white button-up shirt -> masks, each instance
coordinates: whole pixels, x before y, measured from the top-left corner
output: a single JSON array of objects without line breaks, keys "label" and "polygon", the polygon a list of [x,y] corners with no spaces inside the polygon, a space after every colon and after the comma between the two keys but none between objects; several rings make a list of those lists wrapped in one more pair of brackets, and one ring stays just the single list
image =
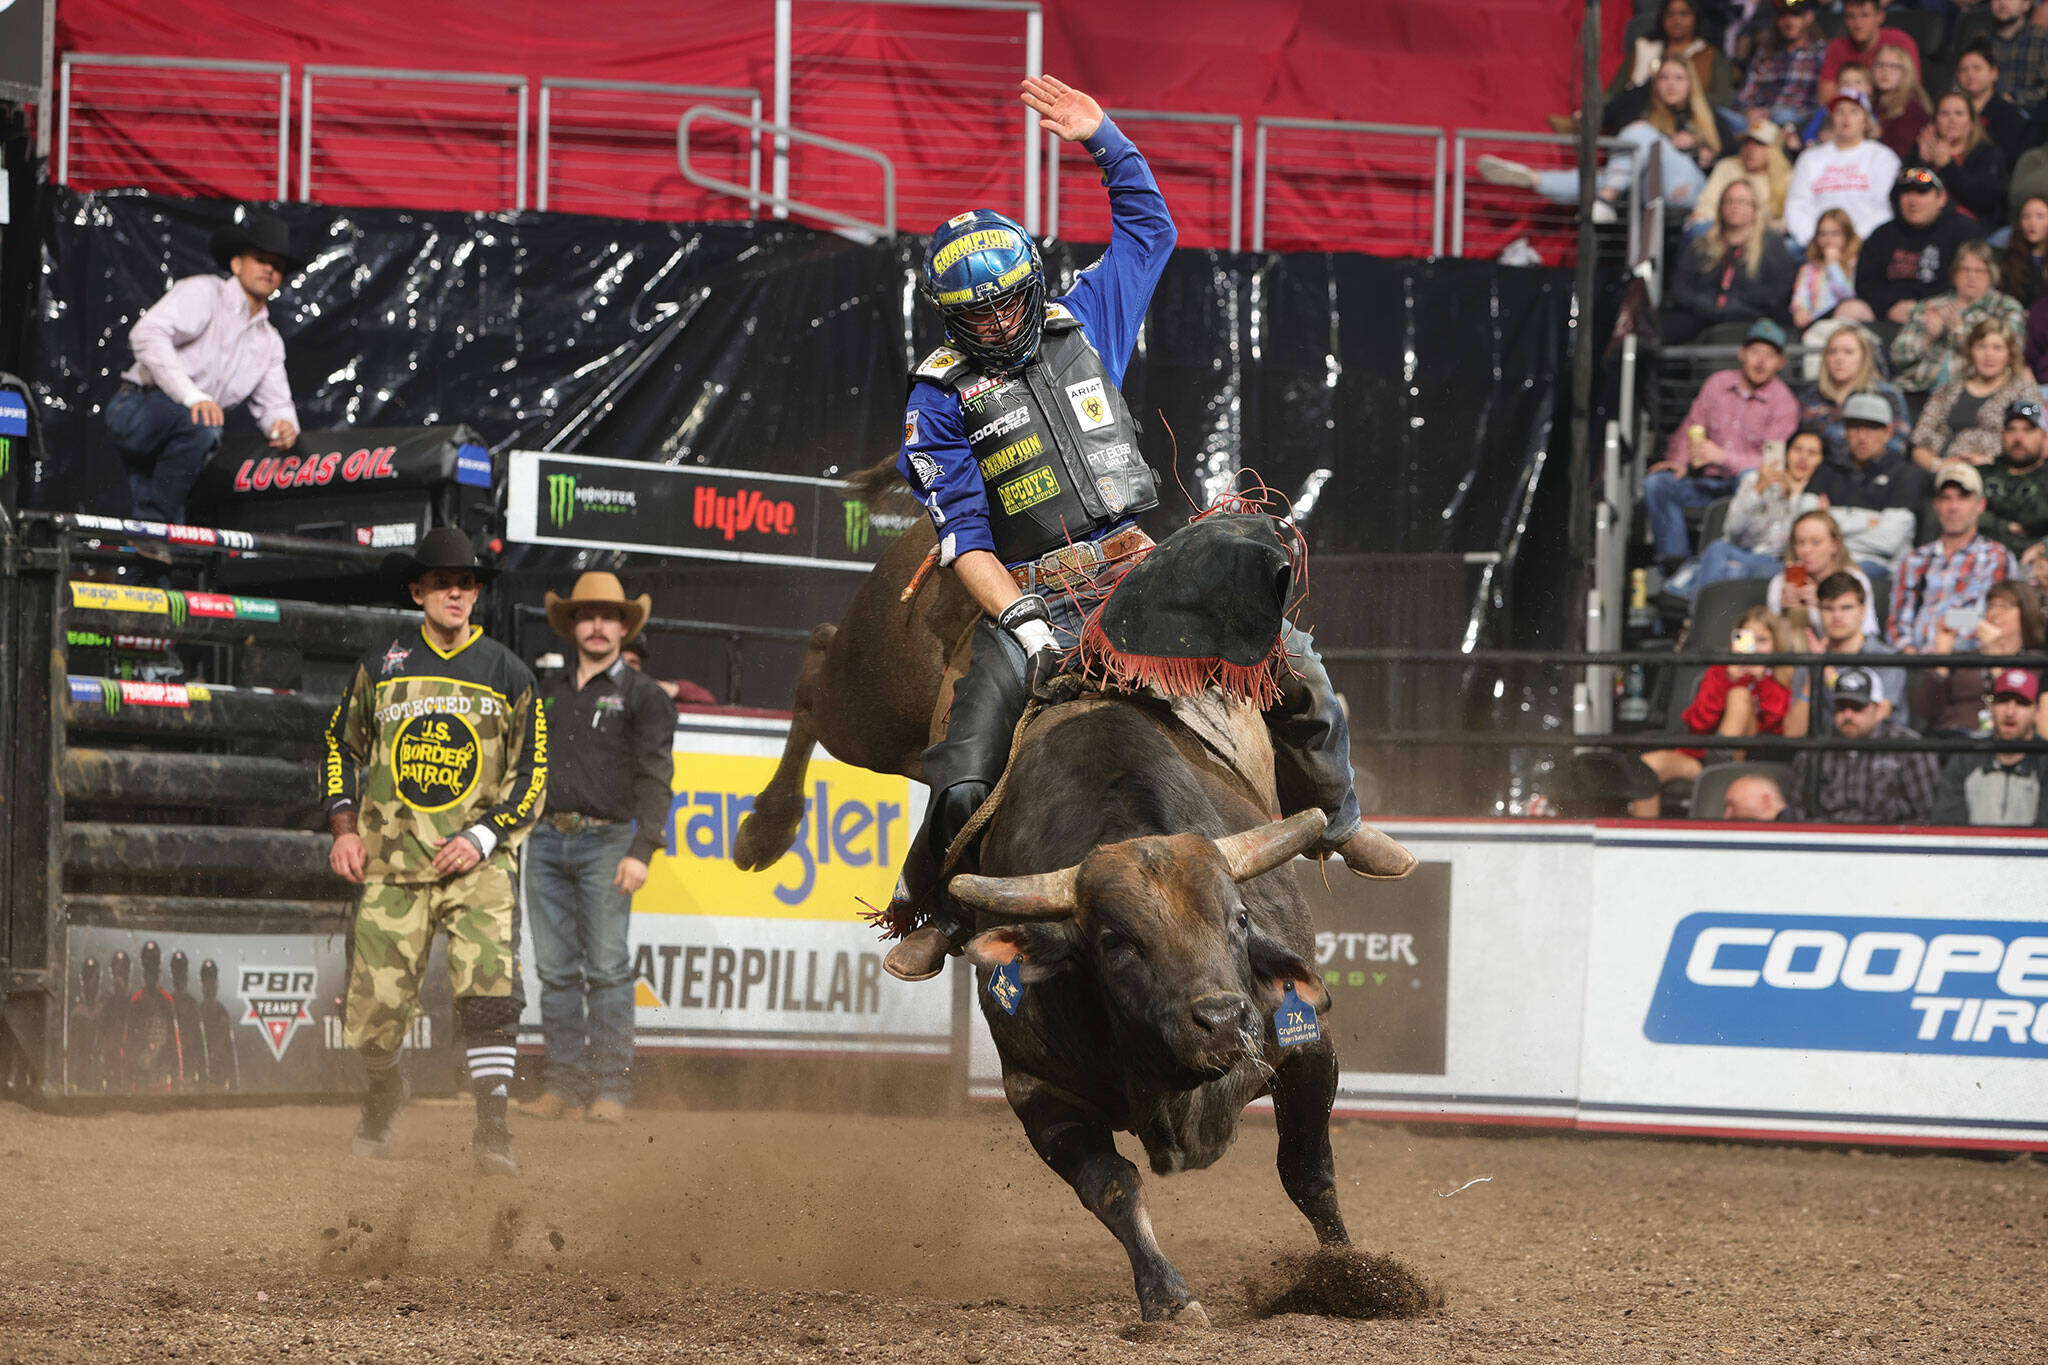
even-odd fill
[{"label": "white button-up shirt", "polygon": [[192,276],[180,280],[136,321],[128,334],[136,361],[121,377],[138,384],[158,388],[185,407],[210,399],[226,410],[248,400],[259,427],[267,433],[280,418],[300,427],[284,367],[284,345],[263,307],[251,314],[248,293],[232,277]]}]

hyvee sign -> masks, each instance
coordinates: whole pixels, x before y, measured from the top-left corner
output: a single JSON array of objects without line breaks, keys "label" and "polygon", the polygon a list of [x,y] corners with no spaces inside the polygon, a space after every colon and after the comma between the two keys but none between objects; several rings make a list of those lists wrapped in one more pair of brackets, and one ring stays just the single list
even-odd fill
[{"label": "hyvee sign", "polygon": [[728,560],[785,562],[865,572],[893,540],[917,524],[917,517],[871,513],[840,481],[514,450],[508,457],[507,534],[512,541]]}]

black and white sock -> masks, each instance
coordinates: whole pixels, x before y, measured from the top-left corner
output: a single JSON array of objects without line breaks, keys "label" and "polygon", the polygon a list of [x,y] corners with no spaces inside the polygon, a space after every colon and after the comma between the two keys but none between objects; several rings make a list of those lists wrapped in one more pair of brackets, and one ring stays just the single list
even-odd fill
[{"label": "black and white sock", "polygon": [[516,1047],[510,1044],[471,1046],[467,1051],[467,1066],[480,1124],[503,1124],[506,1115],[509,1085],[514,1073],[516,1058]]}]

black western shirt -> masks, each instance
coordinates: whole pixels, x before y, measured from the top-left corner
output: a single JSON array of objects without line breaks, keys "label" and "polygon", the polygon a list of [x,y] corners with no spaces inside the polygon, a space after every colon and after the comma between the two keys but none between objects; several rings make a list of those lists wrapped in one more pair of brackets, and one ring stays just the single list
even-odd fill
[{"label": "black western shirt", "polygon": [[548,794],[549,813],[577,813],[597,819],[638,821],[629,856],[645,862],[664,844],[672,790],[675,708],[656,682],[627,665],[621,657],[578,689],[574,664],[542,682],[541,696],[546,712],[551,754]]}]

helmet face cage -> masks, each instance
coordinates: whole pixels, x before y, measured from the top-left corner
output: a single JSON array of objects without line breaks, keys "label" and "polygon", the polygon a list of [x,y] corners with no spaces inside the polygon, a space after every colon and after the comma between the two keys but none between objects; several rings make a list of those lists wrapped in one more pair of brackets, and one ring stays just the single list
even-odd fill
[{"label": "helmet face cage", "polygon": [[942,316],[949,342],[987,370],[1008,371],[1026,362],[1035,354],[1043,330],[1045,286],[1042,264],[1036,246],[1019,225],[1001,214],[983,210],[957,216],[933,234],[922,271],[922,288]]}]

